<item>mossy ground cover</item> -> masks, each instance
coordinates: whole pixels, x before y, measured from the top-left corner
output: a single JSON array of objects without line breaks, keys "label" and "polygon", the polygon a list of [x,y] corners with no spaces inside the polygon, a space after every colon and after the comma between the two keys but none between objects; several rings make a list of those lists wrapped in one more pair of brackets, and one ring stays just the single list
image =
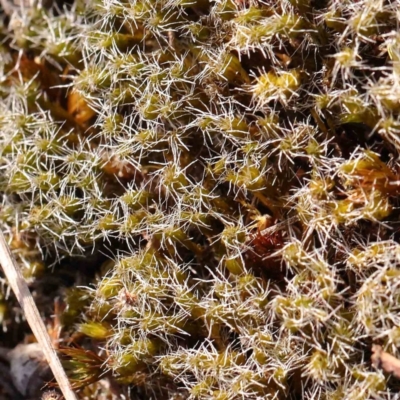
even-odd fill
[{"label": "mossy ground cover", "polygon": [[[399,223],[400,163],[400,2],[385,0],[332,1],[292,0],[97,0],[86,2],[78,0],[49,8],[38,5],[2,15],[0,34],[0,156],[1,226],[46,319],[54,312],[53,301],[58,296],[65,366],[82,398],[189,399],[395,399],[398,395],[397,379],[370,365],[372,343],[399,357],[400,265]],[[7,295],[7,283],[2,280],[1,317],[4,342],[11,347],[20,341],[27,329],[12,297]]]}]

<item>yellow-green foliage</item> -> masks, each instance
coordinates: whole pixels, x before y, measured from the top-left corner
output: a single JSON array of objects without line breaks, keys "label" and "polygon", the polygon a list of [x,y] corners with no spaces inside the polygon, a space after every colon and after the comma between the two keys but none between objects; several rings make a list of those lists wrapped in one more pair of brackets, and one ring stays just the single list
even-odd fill
[{"label": "yellow-green foliage", "polygon": [[378,341],[392,354],[399,356],[400,266],[399,224],[400,154],[400,1],[368,0],[351,1],[327,0],[78,0],[60,10],[26,9],[3,20],[0,65],[1,222],[26,276],[32,280],[46,272],[46,260],[64,256],[73,269],[75,255],[105,254],[113,260],[98,268],[97,280],[88,287],[68,291],[64,323],[106,350],[97,356],[81,353],[94,361],[86,371],[78,352],[70,351],[70,368],[79,365],[78,378],[90,383],[109,370],[119,383],[138,388],[143,397],[162,399],[350,399],[393,398],[393,382],[369,365],[371,342]]}]

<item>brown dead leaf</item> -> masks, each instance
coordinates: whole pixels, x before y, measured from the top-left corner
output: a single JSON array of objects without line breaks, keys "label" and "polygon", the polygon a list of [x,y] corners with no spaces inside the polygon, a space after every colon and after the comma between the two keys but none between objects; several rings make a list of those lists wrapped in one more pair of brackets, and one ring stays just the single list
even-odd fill
[{"label": "brown dead leaf", "polygon": [[286,67],[288,67],[292,61],[292,58],[286,54],[284,53],[275,53],[277,57],[278,57],[281,62],[282,65]]},{"label": "brown dead leaf", "polygon": [[84,125],[90,121],[95,115],[95,111],[91,108],[89,106],[84,98],[76,91],[72,91],[68,96],[68,112],[80,125]]},{"label": "brown dead leaf", "polygon": [[44,62],[38,58],[33,59],[29,58],[25,53],[20,56],[14,56],[13,63],[6,65],[6,69],[9,74],[6,81],[10,86],[23,82],[31,82],[36,84],[48,97],[50,101],[54,102],[58,101],[60,94],[60,88],[57,86],[60,84],[60,80],[57,74]]},{"label": "brown dead leaf", "polygon": [[113,156],[105,162],[102,169],[108,175],[114,175],[122,179],[126,180],[130,180],[134,178],[137,173],[137,169],[129,161],[121,159],[117,156]]},{"label": "brown dead leaf", "polygon": [[389,373],[396,377],[400,379],[400,360],[388,353],[384,351],[380,345],[372,345],[372,353],[371,359],[372,365],[376,368],[381,368],[384,372]]}]

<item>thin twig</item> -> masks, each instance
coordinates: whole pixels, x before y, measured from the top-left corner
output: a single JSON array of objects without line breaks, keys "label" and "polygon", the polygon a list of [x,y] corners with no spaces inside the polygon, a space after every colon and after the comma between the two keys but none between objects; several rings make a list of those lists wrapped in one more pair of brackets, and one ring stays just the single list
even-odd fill
[{"label": "thin twig", "polygon": [[64,370],[50,339],[49,335],[41,318],[39,312],[25,280],[21,273],[19,268],[1,231],[0,232],[0,261],[9,284],[20,304],[31,329],[40,345],[54,376],[65,399],[66,400],[77,400]]}]

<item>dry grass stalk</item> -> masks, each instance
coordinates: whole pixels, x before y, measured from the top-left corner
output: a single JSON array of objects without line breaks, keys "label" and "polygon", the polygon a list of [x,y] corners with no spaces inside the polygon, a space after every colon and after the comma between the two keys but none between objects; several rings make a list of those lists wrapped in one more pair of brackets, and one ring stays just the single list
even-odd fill
[{"label": "dry grass stalk", "polygon": [[41,318],[39,312],[27,285],[15,261],[2,232],[0,232],[0,261],[7,279],[21,306],[25,316],[38,342],[41,346],[44,354],[56,380],[62,393],[63,393],[65,400],[76,400],[76,397],[72,389],[68,379],[50,339],[49,335]]}]

